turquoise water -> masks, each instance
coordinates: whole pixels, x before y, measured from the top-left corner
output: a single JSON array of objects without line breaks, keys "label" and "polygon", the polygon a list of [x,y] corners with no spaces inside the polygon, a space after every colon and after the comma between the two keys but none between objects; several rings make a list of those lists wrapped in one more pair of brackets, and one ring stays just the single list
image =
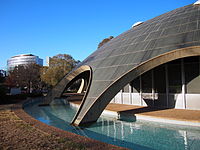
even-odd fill
[{"label": "turquoise water", "polygon": [[200,150],[200,129],[196,127],[196,128],[193,127],[179,126],[141,121],[131,122],[118,120],[114,118],[104,117],[100,117],[97,122],[92,125],[88,127],[82,128],[74,127],[69,124],[77,110],[69,105],[54,105],[42,107],[38,107],[37,103],[33,104],[29,104],[25,106],[25,111],[38,120],[52,126],[81,135],[101,141],[112,144],[136,150],[149,150],[153,149],[162,150]]}]

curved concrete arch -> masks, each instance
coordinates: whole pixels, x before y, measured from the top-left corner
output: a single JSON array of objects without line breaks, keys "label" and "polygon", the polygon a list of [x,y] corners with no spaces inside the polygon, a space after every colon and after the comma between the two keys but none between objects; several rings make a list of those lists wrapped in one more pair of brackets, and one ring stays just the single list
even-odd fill
[{"label": "curved concrete arch", "polygon": [[[91,81],[90,82],[92,74],[92,69],[91,67],[87,65],[84,65],[80,67],[75,70],[72,71],[68,74],[63,77],[60,82],[57,83],[53,88],[47,95],[45,98],[45,100],[43,104],[40,105],[48,105],[56,98],[61,96],[65,89],[69,87],[72,83],[78,79],[82,78],[86,78],[85,77],[84,73],[87,72],[88,72],[88,77],[89,75],[88,79],[89,81],[88,86],[91,84],[89,84]],[[86,94],[88,89],[87,87]]]},{"label": "curved concrete arch", "polygon": [[144,62],[125,73],[117,79],[101,93],[99,97],[97,97],[94,101],[89,104],[87,104],[87,109],[82,109],[84,104],[84,101],[83,101],[79,110],[74,118],[72,122],[75,125],[82,125],[88,123],[95,122],[99,117],[105,108],[116,94],[126,85],[134,79],[140,75],[160,65],[168,62],[174,60],[181,58],[193,56],[200,56],[200,46],[192,46],[194,47],[189,47],[185,48],[177,49],[163,54],[150,59]]},{"label": "curved concrete arch", "polygon": [[[106,43],[95,51],[79,64],[79,66],[84,66],[86,65],[91,67],[89,83],[84,97],[81,106],[78,111],[73,120],[72,123],[79,125],[89,122],[97,121],[96,120],[106,106],[118,91],[129,82],[141,74],[159,65],[172,60],[184,57],[199,55],[200,37],[200,24],[199,26],[200,18],[200,5],[186,5],[188,6],[181,7],[146,21],[138,26],[128,30]],[[64,79],[49,93],[46,99],[51,102],[52,99],[60,96],[63,91],[63,88],[70,85],[73,81],[78,78],[79,73],[74,70],[69,74],[73,75],[74,80],[70,76],[68,80]]]}]

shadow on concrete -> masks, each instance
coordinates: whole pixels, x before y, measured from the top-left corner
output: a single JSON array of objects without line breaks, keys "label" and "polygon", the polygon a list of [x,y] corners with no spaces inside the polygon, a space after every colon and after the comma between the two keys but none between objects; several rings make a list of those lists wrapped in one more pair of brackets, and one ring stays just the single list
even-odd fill
[{"label": "shadow on concrete", "polygon": [[138,114],[148,112],[157,111],[169,109],[171,108],[164,108],[150,107],[140,107],[142,108],[137,108],[129,110],[123,111],[118,112],[121,113],[134,114]]},{"label": "shadow on concrete", "polygon": [[135,115],[136,114],[138,114],[148,112],[159,111],[169,109],[171,108],[160,108],[152,107],[154,108],[150,107],[140,107],[142,108],[137,108],[129,110],[117,112],[119,113],[119,119],[124,121],[131,122],[135,122],[137,119]]}]

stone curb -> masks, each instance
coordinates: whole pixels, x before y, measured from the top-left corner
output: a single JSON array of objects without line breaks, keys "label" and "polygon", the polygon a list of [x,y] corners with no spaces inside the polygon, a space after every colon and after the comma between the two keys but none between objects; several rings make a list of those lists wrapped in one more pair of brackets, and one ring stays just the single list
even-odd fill
[{"label": "stone curb", "polygon": [[52,126],[50,126],[35,119],[26,113],[23,109],[23,104],[28,101],[26,100],[20,103],[16,104],[13,105],[12,110],[18,117],[27,123],[31,125],[48,134],[57,136],[69,139],[70,141],[84,145],[86,148],[87,149],[91,149],[100,150],[104,149],[111,150],[124,150],[127,148],[120,147],[113,145],[105,143],[89,138],[69,132],[63,130]]}]

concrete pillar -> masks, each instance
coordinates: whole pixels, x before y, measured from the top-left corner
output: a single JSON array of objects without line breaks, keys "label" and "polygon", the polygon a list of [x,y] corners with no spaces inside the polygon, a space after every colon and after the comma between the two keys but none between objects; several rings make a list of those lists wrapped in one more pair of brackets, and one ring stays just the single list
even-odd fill
[{"label": "concrete pillar", "polygon": [[154,106],[155,95],[154,82],[154,70],[152,68],[151,72],[152,76],[152,94],[153,106]]},{"label": "concrete pillar", "polygon": [[181,72],[182,86],[182,95],[183,109],[186,109],[186,100],[185,93],[186,93],[185,90],[186,92],[185,79],[185,74],[184,63],[184,59],[181,59]]},{"label": "concrete pillar", "polygon": [[132,99],[131,89],[131,85],[129,83],[128,87],[129,85],[129,103],[132,104],[133,104]]},{"label": "concrete pillar", "polygon": [[143,106],[142,91],[142,79],[140,74],[139,78],[140,82],[140,105]]}]

